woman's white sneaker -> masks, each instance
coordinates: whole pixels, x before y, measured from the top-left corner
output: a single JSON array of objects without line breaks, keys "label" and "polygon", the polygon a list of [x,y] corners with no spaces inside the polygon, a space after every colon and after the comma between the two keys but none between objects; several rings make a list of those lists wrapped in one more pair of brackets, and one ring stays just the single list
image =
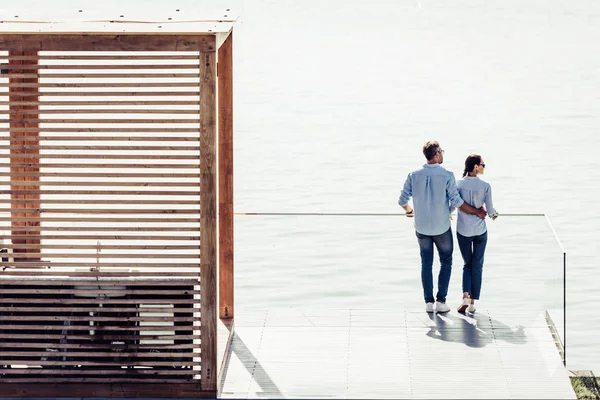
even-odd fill
[{"label": "woman's white sneaker", "polygon": [[451,310],[449,306],[445,303],[440,302],[436,302],[435,304],[435,308],[436,312],[441,313],[449,312]]},{"label": "woman's white sneaker", "polygon": [[467,309],[468,312],[471,313],[475,313],[476,309],[477,308],[473,305],[475,304],[470,304],[468,308]]},{"label": "woman's white sneaker", "polygon": [[434,311],[434,303],[430,302],[426,303],[425,311],[429,313],[433,313]]},{"label": "woman's white sneaker", "polygon": [[461,303],[457,310],[460,313],[465,313],[470,304],[468,298],[463,298]]}]

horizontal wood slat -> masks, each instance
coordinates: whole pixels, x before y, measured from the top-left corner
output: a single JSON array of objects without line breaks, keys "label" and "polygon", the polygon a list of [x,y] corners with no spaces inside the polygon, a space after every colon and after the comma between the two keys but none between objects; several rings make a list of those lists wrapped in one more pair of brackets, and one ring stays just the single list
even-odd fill
[{"label": "horizontal wood slat", "polygon": [[[196,215],[198,210],[188,209],[117,209],[85,208],[87,209],[79,208],[39,208],[29,207],[26,212],[52,213],[53,214],[167,214],[171,215],[178,214]],[[188,192],[168,192],[168,194],[173,195],[176,193],[189,194]],[[80,192],[70,192],[76,194]],[[136,193],[140,195],[145,193]]]},{"label": "horizontal wood slat", "polygon": [[[147,119],[139,118],[133,119],[129,118],[113,119],[66,119],[52,118],[48,119],[24,118],[12,118],[12,121],[16,121],[25,123],[46,124],[58,123],[59,124],[113,124],[117,123],[122,124],[197,124],[201,121],[197,118],[185,118],[187,119],[179,118],[163,118]],[[0,123],[10,123],[11,119],[0,119]]]},{"label": "horizontal wood slat", "polygon": [[[125,127],[114,128],[106,127],[54,127],[11,127],[6,131],[10,132],[31,133],[41,132],[64,133],[74,132],[83,133],[89,132],[104,133],[114,132],[123,133],[188,133],[199,134],[199,128],[166,127],[161,128],[145,127],[135,127],[137,128]],[[134,137],[126,136],[122,140],[134,140]],[[13,137],[14,140],[18,140],[18,137]]]},{"label": "horizontal wood slat", "polygon": [[[114,187],[124,187],[122,186],[139,187],[197,187],[200,185],[196,182],[118,182],[78,181],[26,181],[22,182],[0,181],[0,186],[5,185],[11,186],[16,190],[18,190],[18,186],[26,186],[29,188],[33,186],[82,186],[91,187],[95,186]],[[39,175],[28,175],[36,177]]]},{"label": "horizontal wood slat", "polygon": [[130,280],[117,280],[113,279],[93,280],[79,280],[79,281],[71,279],[66,280],[54,279],[50,280],[44,279],[27,279],[23,280],[15,279],[5,279],[0,282],[7,288],[16,285],[32,285],[44,287],[45,286],[59,286],[68,285],[72,286],[75,282],[77,285],[88,286],[95,284],[100,285],[103,287],[118,286],[153,286],[160,285],[161,287],[176,286],[192,286],[200,284],[197,280],[181,279],[170,279],[163,282],[155,280],[146,280],[142,279]]},{"label": "horizontal wood slat", "polygon": [[[23,369],[13,370],[12,369],[1,372],[10,379],[9,375],[55,375],[62,376],[66,373],[64,369]],[[135,371],[135,375],[196,375],[198,372],[191,369],[185,371],[169,369],[161,369],[160,373],[151,369],[139,368]],[[98,375],[98,371],[88,370],[84,370],[70,369],[68,372],[69,375]],[[118,369],[106,374],[115,376],[132,374],[125,369]]]},{"label": "horizontal wood slat", "polygon": [[[46,109],[44,110],[39,110],[39,114],[44,114],[48,115],[53,114],[61,114],[65,115],[74,114],[193,114],[197,115],[199,110],[177,109],[105,109]],[[5,110],[0,110],[0,114],[17,114],[17,112]]]},{"label": "horizontal wood slat", "polygon": [[[77,325],[53,324],[36,324],[18,325],[13,322],[9,323],[7,321],[6,326],[2,326],[2,332],[21,331],[37,331],[52,332],[75,331],[83,331],[87,332],[101,330],[105,332],[117,332],[121,333],[128,332],[132,332],[135,334],[139,334],[143,332],[172,332],[176,330],[180,332],[188,332],[199,331],[198,327],[192,325],[180,326],[161,324],[163,325],[139,325],[133,324],[121,326],[110,324],[103,324],[100,330],[100,326],[90,326],[89,324]],[[1,356],[7,356],[3,352]],[[103,339],[99,336],[99,340]]]},{"label": "horizontal wood slat", "polygon": [[[138,270],[133,270],[133,272],[98,271],[97,269],[91,269],[85,270],[79,269],[76,273],[71,270],[68,271],[56,269],[57,270],[45,270],[41,273],[46,277],[58,276],[63,277],[123,277],[150,278],[160,277],[162,278],[179,277],[198,277],[200,276],[199,272],[180,271],[176,272],[170,272],[167,270],[156,270],[141,272],[135,272]],[[2,271],[2,276],[39,276],[41,272],[34,270],[12,269],[6,269]],[[3,300],[0,297],[0,302]]]},{"label": "horizontal wood slat", "polygon": [[85,163],[81,163],[76,165],[67,163],[23,163],[19,162],[9,163],[4,163],[0,162],[0,168],[5,167],[23,168],[34,165],[38,165],[41,169],[46,168],[73,168],[77,167],[79,169],[91,168],[98,169],[110,168],[112,169],[117,168],[122,169],[126,168],[137,169],[150,169],[148,168],[157,169],[198,169],[198,164],[151,164],[153,165],[134,163],[136,164],[129,164],[113,163],[109,164],[103,163],[104,164],[92,163],[87,164]]},{"label": "horizontal wood slat", "polygon": [[134,70],[157,69],[167,70],[180,69],[198,69],[198,64],[190,63],[186,64],[122,64],[114,63],[116,64],[32,64],[34,65],[21,64],[17,66],[8,64],[0,64],[0,68],[7,70],[9,74],[13,70],[45,70],[49,69],[66,70],[80,70],[99,69],[103,70],[108,69],[130,69]]},{"label": "horizontal wood slat", "polygon": [[[26,181],[22,182],[0,181],[0,186],[5,185],[9,185],[16,189],[19,186],[25,186],[29,187],[34,186],[83,186],[90,187],[94,186],[115,187],[126,186],[137,187],[141,186],[146,187],[197,187],[200,185],[196,182],[118,182],[78,181]],[[36,177],[37,175],[28,175]]]},{"label": "horizontal wood slat", "polygon": [[84,151],[191,151],[200,152],[200,146],[118,146],[96,146],[90,145],[86,146],[66,145],[35,145],[21,144],[19,145],[0,145],[0,150],[16,149],[19,150],[29,150],[33,149],[40,150],[66,150],[73,151],[77,150]]},{"label": "horizontal wood slat", "polygon": [[112,172],[94,173],[78,172],[76,173],[62,172],[0,172],[0,176],[23,177],[23,176],[40,177],[76,177],[111,178],[146,178],[149,180],[160,178],[180,179],[183,178],[200,178],[200,174],[184,173],[134,173]]},{"label": "horizontal wood slat", "polygon": [[[28,303],[22,307],[20,311],[25,312],[50,312],[48,311],[57,312],[71,312],[75,313],[82,312],[101,312],[109,314],[112,313],[130,312],[159,313],[173,313],[173,307],[142,307],[144,308],[136,307],[127,307],[119,306],[118,308],[80,307],[82,308],[74,307],[33,307]],[[0,312],[14,312],[14,307],[2,307],[0,304]],[[198,306],[193,308],[186,308],[187,314],[194,312],[199,312],[200,308]]]},{"label": "horizontal wood slat", "polygon": [[195,73],[114,73],[75,73],[48,73],[43,70],[37,72],[21,73],[14,73],[10,76],[21,78],[38,78],[61,79],[67,78],[72,79],[83,78],[87,79],[102,78],[118,78],[137,79],[158,78],[179,79],[177,78],[194,79],[199,78],[199,74]]},{"label": "horizontal wood slat", "polygon": [[[134,253],[122,254],[118,253],[108,254],[104,253],[100,254],[95,254],[91,253],[87,254],[82,253],[78,254],[74,253],[51,253],[47,252],[45,253],[19,253],[19,258],[47,258],[51,257],[58,258],[96,258],[100,259],[111,258],[126,258],[130,259],[147,258],[157,258],[166,257],[173,259],[191,258],[196,259],[200,257],[196,254],[154,253],[153,254],[143,253]],[[97,230],[92,228],[83,228],[80,230],[92,231]],[[79,229],[65,229],[64,230],[78,231]],[[39,230],[39,227],[28,230]],[[175,229],[189,229],[187,228],[172,228]],[[46,227],[45,230],[51,229]],[[130,228],[133,229],[140,229],[138,228]],[[11,228],[16,230],[18,228]]]},{"label": "horizontal wood slat", "polygon": [[[145,191],[135,191],[131,190],[127,191],[121,190],[40,190],[36,190],[18,189],[16,190],[0,190],[0,195],[13,194],[31,194],[54,195],[105,195],[144,196],[199,196],[200,192],[196,191],[168,191],[164,190],[160,191],[155,191],[151,190]],[[61,212],[60,209],[38,209],[42,212]],[[105,210],[97,210],[89,213],[110,213],[115,214],[120,212],[109,212]],[[150,210],[150,212],[146,212],[146,210],[139,210],[135,213],[155,213]],[[131,210],[122,210],[122,213],[131,213]]]},{"label": "horizontal wood slat", "polygon": [[[101,263],[96,263],[45,261],[39,261],[35,262],[31,261],[16,261],[14,262],[4,261],[0,263],[0,267],[50,267],[88,267],[111,268],[126,268],[124,269],[134,268],[199,268],[199,264],[191,263],[147,263],[133,262],[109,263],[105,262]],[[186,240],[187,237],[182,236],[180,237],[160,237],[160,240]],[[61,238],[67,238],[78,239],[77,235],[70,236],[66,235]],[[139,237],[141,238],[136,240],[143,240],[148,237]],[[52,236],[43,236],[46,238],[55,238]],[[11,254],[17,258],[18,253]],[[36,237],[38,235],[30,235]]]},{"label": "horizontal wood slat", "polygon": [[72,54],[60,55],[40,54],[36,56],[16,56],[12,55],[0,56],[0,60],[17,60],[21,61],[26,60],[67,60],[71,61],[76,60],[103,60],[107,61],[124,60],[198,60],[198,56],[181,54],[176,55],[162,54],[153,55],[129,53],[122,55],[105,55],[96,53],[93,55],[88,55]]},{"label": "horizontal wood slat", "polygon": [[[75,218],[63,217],[65,218],[57,217],[45,217],[35,218],[19,217],[21,218],[0,217],[0,221],[17,221],[44,222],[52,223],[55,222],[103,222],[126,223],[150,223],[154,222],[171,223],[195,223],[199,222],[199,218],[142,218],[135,216],[136,217],[122,218],[87,218],[79,217]],[[125,248],[139,248],[137,247],[126,247]],[[76,247],[63,247],[66,248],[78,248]],[[196,204],[194,201],[189,204]],[[96,203],[100,205],[105,203]],[[144,248],[151,248],[149,247],[141,247]],[[132,210],[133,213],[136,210]]]},{"label": "horizontal wood slat", "polygon": [[[103,35],[70,37],[71,43],[37,34],[0,39],[0,50],[39,48],[51,53],[0,54],[0,87],[5,88],[0,98],[0,168],[0,247],[7,253],[0,253],[0,366],[1,384],[88,383],[127,384],[199,384],[201,367],[201,299],[200,280],[200,220],[201,142],[200,51],[214,51],[214,39],[193,35],[170,35],[161,39]],[[143,39],[149,50],[188,51],[179,55],[171,53],[136,54],[134,48]],[[74,54],[67,50],[112,50],[124,52],[103,55],[94,51]]]},{"label": "horizontal wood slat", "polygon": [[146,178],[150,181],[154,179],[167,178],[171,179],[194,178],[199,179],[201,175],[190,173],[132,173],[114,172],[94,173],[78,172],[74,173],[64,172],[0,172],[0,176],[9,177],[52,177],[71,178],[75,177],[80,178],[118,178],[116,179],[125,178]]},{"label": "horizontal wood slat", "polygon": [[[108,96],[113,97],[177,97],[199,97],[200,93],[197,91],[175,91],[172,90],[168,91],[96,91],[86,93],[87,97],[104,97]],[[20,94],[23,100],[30,97],[81,97],[82,95],[80,91],[75,92],[71,91],[40,91],[33,94],[24,92]]]},{"label": "horizontal wood slat", "polygon": [[[55,375],[62,376],[66,373],[64,369],[46,369],[48,368],[40,369],[33,368],[28,370],[21,369],[1,371],[5,375]],[[135,371],[135,375],[193,375],[198,373],[196,370],[190,369],[184,371],[180,370],[168,369],[160,369],[160,374],[157,374],[157,371],[146,368],[139,368]],[[68,369],[68,375],[97,375],[98,371],[86,370]],[[116,369],[101,375],[111,375],[115,376],[132,374],[132,372],[125,369]],[[65,347],[57,347],[61,349]]]},{"label": "horizontal wood slat", "polygon": [[[84,334],[79,334],[75,333],[63,334],[17,334],[13,333],[9,334],[0,334],[0,339],[26,339],[30,340],[39,339],[66,339],[71,341],[74,343],[78,343],[82,341],[88,341],[98,338],[94,335]],[[130,335],[124,336],[116,336],[104,335],[102,339],[109,340],[135,339],[158,340],[188,340],[201,339],[200,335],[156,335],[148,334],[146,335],[140,335],[134,336]]]},{"label": "horizontal wood slat", "polygon": [[[100,304],[115,304],[120,306],[127,305],[138,305],[140,304],[139,300],[135,299],[121,298],[117,299],[105,297],[100,297],[93,300],[93,302],[88,299],[69,296],[65,297],[55,297],[49,298],[39,296],[41,297],[32,297],[27,299],[27,304],[74,304],[78,305],[87,304],[91,304],[95,305]],[[147,298],[143,300],[144,305],[154,304],[163,305],[167,302],[170,304],[186,305],[186,310],[191,308],[189,299],[174,298],[169,300],[159,299]],[[5,304],[23,303],[23,298],[13,297],[0,297],[0,303]]]},{"label": "horizontal wood slat", "polygon": [[[140,317],[127,317],[125,318],[118,316],[111,317],[109,316],[44,316],[36,315],[35,317],[37,321],[52,321],[71,322],[84,321],[92,323],[95,322],[103,322],[110,321],[114,322],[118,321],[151,322],[184,322],[199,321],[201,318],[187,317],[150,317],[146,316]],[[31,315],[19,316],[7,315],[9,316],[3,316],[4,321],[27,321],[31,320]],[[54,312],[54,310],[48,310],[45,312]]]},{"label": "horizontal wood slat", "polygon": [[[169,142],[199,142],[199,137],[170,137],[166,136],[158,137],[153,137],[149,136],[143,137],[138,136],[134,137],[124,136],[126,137],[110,136],[95,136],[85,135],[84,137],[80,136],[30,136],[14,137],[10,138],[11,142],[18,143],[21,141],[39,141],[43,142],[50,141],[82,141],[84,138],[86,142],[97,141],[109,142],[116,141],[127,141],[144,142],[148,141]],[[0,134],[0,140],[7,138]]]},{"label": "horizontal wood slat", "polygon": [[[133,353],[125,352],[114,352],[110,351],[106,352],[77,351],[70,351],[68,355],[69,358],[78,357],[85,357],[85,359],[90,359],[99,358],[103,359],[107,357],[120,358],[128,358],[132,357],[139,358],[164,358],[181,357],[181,353],[165,353],[151,352],[147,353],[137,352]],[[55,352],[37,351],[29,351],[25,352],[11,351],[3,351],[2,355],[6,357],[60,357],[64,355]],[[188,356],[193,357],[193,353]]]},{"label": "horizontal wood slat", "polygon": [[[33,297],[27,299],[28,304],[36,304],[40,303],[45,304],[69,304],[73,305],[92,304],[96,305],[97,304],[138,305],[140,300],[123,298],[116,299],[110,298],[96,298],[92,302],[88,299],[68,297],[58,298]],[[0,303],[5,304],[21,303],[24,298],[0,297]],[[189,299],[182,299],[176,298],[168,300],[169,304],[187,305],[191,308]],[[162,299],[150,299],[144,299],[143,304],[146,305],[153,304],[164,305],[167,301]]]},{"label": "horizontal wood slat", "polygon": [[141,295],[177,295],[200,294],[200,290],[165,290],[158,292],[154,290],[122,289],[107,289],[102,286],[98,286],[98,289],[93,289],[94,286],[89,283],[85,284],[82,284],[82,289],[61,289],[52,288],[54,289],[21,289],[3,288],[3,294],[48,294],[52,295],[65,294],[71,294],[84,296],[95,295],[91,297],[109,296],[134,295],[140,294]]},{"label": "horizontal wood slat", "polygon": [[129,81],[127,82],[113,82],[97,83],[93,82],[75,83],[43,83],[31,84],[23,83],[18,85],[16,84],[8,84],[0,82],[0,87],[34,88],[128,88],[132,87],[147,88],[162,88],[195,87],[199,85],[197,82],[165,82],[161,83],[151,82],[133,82]]},{"label": "horizontal wood slat", "polygon": [[190,106],[192,105],[197,106],[201,103],[198,101],[184,100],[173,100],[169,101],[159,100],[143,100],[133,101],[129,100],[111,101],[108,100],[104,101],[97,101],[81,100],[79,101],[16,101],[12,102],[6,101],[0,101],[1,106],[15,105],[18,106],[28,105],[43,106],[117,106],[121,105],[134,106],[146,105],[163,106],[167,105],[170,106]]},{"label": "horizontal wood slat", "polygon": [[[141,377],[133,375],[127,378],[78,378],[74,377],[64,378],[63,377],[43,378],[38,377],[34,378],[27,378],[19,379],[9,378],[1,380],[4,383],[33,383],[38,384],[49,383],[53,384],[60,383],[80,383],[84,384],[95,383],[142,383],[146,384],[150,383],[173,384],[187,384],[198,382],[193,380],[173,379],[154,379],[140,379]],[[181,373],[185,376],[185,371]]]},{"label": "horizontal wood slat", "polygon": [[[200,361],[184,361],[184,360],[175,362],[171,361],[135,361],[133,362],[125,360],[118,363],[114,362],[98,361],[99,360],[91,361],[44,361],[46,360],[39,361],[19,360],[19,365],[34,366],[107,366],[111,367],[132,366],[146,366],[150,367],[154,366],[165,367],[183,367],[200,366]],[[0,365],[10,365],[11,360],[2,359],[0,354]]]},{"label": "horizontal wood slat", "polygon": [[199,236],[186,236],[182,235],[178,236],[152,235],[2,235],[3,240],[10,239],[30,237],[39,237],[45,239],[60,239],[85,240],[89,239],[114,240],[123,240],[130,241],[139,240],[137,241],[146,240],[163,241],[167,240],[196,241],[200,240]]}]

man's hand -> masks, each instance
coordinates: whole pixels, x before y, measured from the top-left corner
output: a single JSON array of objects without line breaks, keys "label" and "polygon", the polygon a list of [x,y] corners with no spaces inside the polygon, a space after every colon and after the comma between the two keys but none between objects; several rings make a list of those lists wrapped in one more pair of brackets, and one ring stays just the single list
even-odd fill
[{"label": "man's hand", "polygon": [[479,218],[484,219],[486,218],[487,214],[486,210],[482,207],[477,210],[477,214],[476,214]]},{"label": "man's hand", "polygon": [[410,218],[410,217],[414,217],[414,209],[408,204],[404,206],[402,206],[405,211],[405,215]]}]

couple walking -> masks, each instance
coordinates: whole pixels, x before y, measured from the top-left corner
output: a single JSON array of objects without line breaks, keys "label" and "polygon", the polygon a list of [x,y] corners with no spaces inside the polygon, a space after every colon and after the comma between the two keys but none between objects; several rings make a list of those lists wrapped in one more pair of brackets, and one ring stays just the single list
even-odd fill
[{"label": "couple walking", "polygon": [[[420,169],[408,174],[398,203],[406,212],[407,217],[415,217],[415,228],[420,250],[421,262],[421,276],[427,312],[434,312],[434,300],[436,312],[448,312],[451,308],[445,303],[452,269],[453,238],[450,222],[450,215],[454,209],[458,209],[457,232],[457,239],[464,262],[462,281],[463,298],[458,308],[459,312],[475,312],[475,300],[479,300],[482,280],[482,271],[487,240],[486,216],[495,219],[498,215],[493,206],[491,188],[488,183],[478,178],[485,171],[485,163],[480,155],[472,154],[466,158],[463,178],[457,183],[453,173],[441,166],[444,159],[444,151],[437,141],[429,141],[422,147],[427,163]],[[436,297],[433,296],[433,270],[434,244],[438,251],[441,265],[438,277],[438,289]],[[413,206],[408,203],[412,196]]]}]

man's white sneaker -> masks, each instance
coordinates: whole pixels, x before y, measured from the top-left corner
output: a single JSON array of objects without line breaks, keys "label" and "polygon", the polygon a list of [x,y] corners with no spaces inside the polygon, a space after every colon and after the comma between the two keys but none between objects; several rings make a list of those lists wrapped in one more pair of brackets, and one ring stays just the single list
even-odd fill
[{"label": "man's white sneaker", "polygon": [[468,298],[463,298],[461,303],[457,310],[460,313],[465,313],[465,312],[469,306],[470,305],[469,300]]},{"label": "man's white sneaker", "polygon": [[449,312],[450,311],[450,307],[445,303],[440,302],[436,302],[435,304],[435,308],[436,312],[441,313]]},{"label": "man's white sneaker", "polygon": [[471,313],[475,313],[476,309],[476,307],[472,304],[471,303],[467,309],[468,312]]},{"label": "man's white sneaker", "polygon": [[430,302],[426,303],[425,311],[429,313],[433,313],[434,311],[434,303]]}]

